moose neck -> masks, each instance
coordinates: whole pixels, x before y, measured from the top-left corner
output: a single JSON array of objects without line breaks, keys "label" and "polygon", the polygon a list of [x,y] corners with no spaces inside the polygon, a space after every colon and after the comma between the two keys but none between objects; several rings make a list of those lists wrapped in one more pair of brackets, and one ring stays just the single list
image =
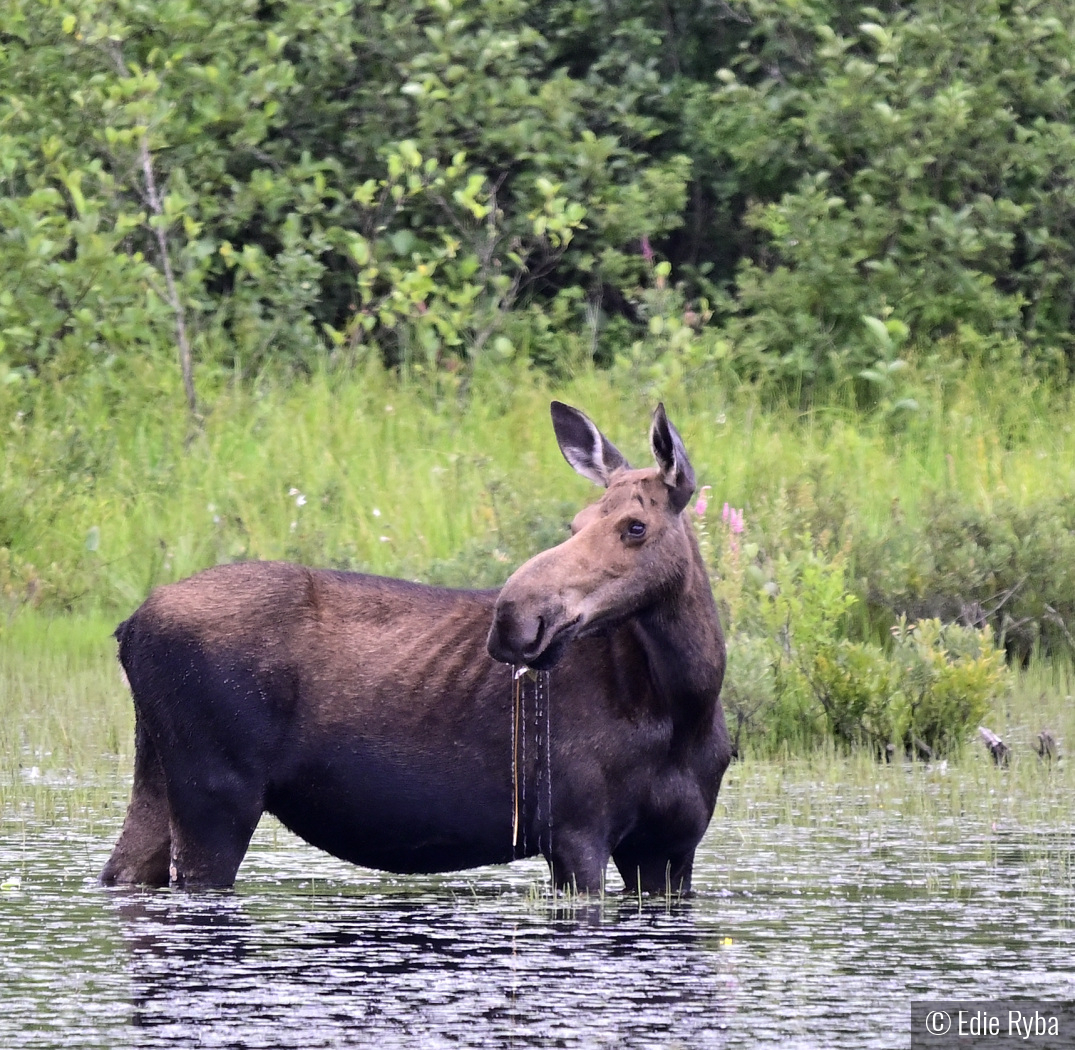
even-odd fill
[{"label": "moose neck", "polygon": [[656,685],[663,699],[685,715],[702,714],[716,706],[725,670],[725,646],[716,606],[701,557],[692,533],[691,542],[695,552],[692,565],[680,589],[635,619],[635,633],[645,652]]}]

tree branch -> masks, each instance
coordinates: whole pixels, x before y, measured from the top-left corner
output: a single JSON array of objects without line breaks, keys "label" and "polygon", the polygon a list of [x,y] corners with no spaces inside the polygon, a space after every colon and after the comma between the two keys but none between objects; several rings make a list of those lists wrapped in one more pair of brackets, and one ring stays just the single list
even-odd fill
[{"label": "tree branch", "polygon": [[174,314],[180,367],[188,408],[192,415],[197,415],[197,403],[193,377],[193,361],[191,348],[187,333],[185,311],[174,276],[170,260],[169,247],[162,203],[158,192],[147,135],[140,136],[139,148],[149,207],[159,221],[152,224],[157,242],[166,284],[169,302]]},{"label": "tree branch", "polygon": [[[170,258],[170,249],[162,201],[157,185],[147,131],[139,136],[139,155],[145,186],[144,200],[157,222],[150,222],[157,244],[166,285],[167,299],[174,315],[180,369],[188,408],[193,417],[197,417],[198,411],[193,375],[193,357],[187,330],[184,305],[180,296]],[[118,44],[108,43],[106,49],[121,77],[128,77],[130,73]]]}]

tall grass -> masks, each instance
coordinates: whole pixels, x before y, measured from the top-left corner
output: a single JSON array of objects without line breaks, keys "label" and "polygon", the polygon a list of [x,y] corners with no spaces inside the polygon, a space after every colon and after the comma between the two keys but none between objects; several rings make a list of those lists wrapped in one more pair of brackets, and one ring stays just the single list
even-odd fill
[{"label": "tall grass", "polygon": [[666,390],[632,388],[619,377],[587,371],[554,387],[528,371],[478,374],[467,397],[439,397],[372,367],[360,375],[316,374],[301,382],[219,386],[203,426],[192,430],[180,398],[154,373],[124,399],[89,387],[66,399],[46,389],[32,406],[0,399],[0,423],[6,435],[0,465],[0,578],[10,608],[29,597],[41,605],[118,612],[131,608],[157,583],[180,578],[212,563],[240,558],[283,558],[454,583],[496,584],[523,556],[563,535],[563,525],[593,491],[564,465],[555,445],[546,408],[553,395],[583,407],[634,462],[648,463],[647,420],[657,396],[664,398],[716,507],[727,501],[753,515],[770,513],[789,490],[799,501],[834,500],[850,508],[862,529],[891,529],[894,512],[913,523],[929,494],[958,493],[987,511],[995,499],[1026,501],[1075,490],[1075,443],[1069,401],[1039,390],[998,390],[982,375],[941,391],[901,425],[836,405],[805,412],[761,406],[749,392],[680,383]]},{"label": "tall grass", "polygon": [[114,622],[96,616],[56,617],[28,613],[10,623],[0,641],[0,695],[3,699],[0,721],[0,769],[6,782],[40,783],[57,774],[83,780],[117,768],[129,761],[133,723],[129,696],[115,659]]},{"label": "tall grass", "polygon": [[0,638],[0,819],[5,837],[16,836],[26,820],[94,826],[99,821],[115,826],[126,804],[123,785],[130,775],[133,752],[133,711],[115,659],[115,645],[110,636],[114,623],[96,616],[52,617],[30,612],[14,620]]}]

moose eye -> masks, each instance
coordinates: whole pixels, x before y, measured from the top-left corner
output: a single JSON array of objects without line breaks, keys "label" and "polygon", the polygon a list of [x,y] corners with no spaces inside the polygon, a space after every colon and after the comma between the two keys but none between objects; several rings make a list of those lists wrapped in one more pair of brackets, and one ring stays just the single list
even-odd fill
[{"label": "moose eye", "polygon": [[646,525],[643,521],[633,520],[627,524],[625,531],[625,537],[632,540],[640,540],[646,535]]}]

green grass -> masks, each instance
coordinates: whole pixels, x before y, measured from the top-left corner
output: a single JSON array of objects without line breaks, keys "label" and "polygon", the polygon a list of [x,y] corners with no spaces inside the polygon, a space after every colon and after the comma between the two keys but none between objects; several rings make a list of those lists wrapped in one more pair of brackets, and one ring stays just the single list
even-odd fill
[{"label": "green grass", "polygon": [[[927,880],[918,891],[957,898],[967,889],[953,855],[978,856],[992,866],[1008,864],[1013,885],[1028,893],[1060,894],[1056,921],[1073,922],[1069,896],[1075,886],[1070,830],[1075,794],[1075,763],[1070,752],[1075,740],[1075,676],[1070,668],[1038,662],[1014,675],[1013,688],[984,719],[1013,748],[1009,765],[998,768],[981,742],[972,735],[958,759],[931,763],[879,762],[863,750],[848,755],[829,748],[772,759],[748,758],[731,766],[718,799],[714,826],[738,828],[742,841],[728,848],[729,880],[741,882],[757,877],[755,856],[761,851],[797,853],[802,847],[801,833],[814,843],[831,838],[845,848],[850,834],[867,850],[889,851],[902,826],[924,853],[907,871]],[[1035,752],[1036,735],[1046,725],[1062,744],[1059,762],[1042,761]],[[741,853],[749,876],[735,870]]]},{"label": "green grass", "polygon": [[940,392],[896,433],[889,423],[837,405],[802,413],[790,408],[762,410],[750,392],[684,384],[664,391],[633,388],[620,376],[587,372],[554,388],[531,372],[479,374],[467,399],[439,398],[373,368],[358,376],[318,374],[303,382],[234,386],[223,383],[209,397],[212,406],[202,428],[193,431],[168,376],[152,373],[122,397],[96,388],[41,392],[33,403],[0,400],[4,443],[0,458],[0,591],[10,611],[25,603],[120,614],[134,607],[154,584],[180,578],[215,562],[247,558],[284,558],[458,584],[495,585],[522,558],[560,537],[572,510],[593,497],[592,489],[563,463],[553,439],[546,406],[553,395],[583,407],[632,460],[646,463],[648,416],[658,396],[664,397],[717,514],[724,501],[746,509],[748,524],[780,530],[779,508],[835,504],[864,532],[881,533],[917,519],[929,494],[956,494],[985,511],[998,499],[1024,503],[1075,491],[1075,443],[1069,399],[1034,390],[1000,391],[982,375]]},{"label": "green grass", "polygon": [[0,640],[0,693],[3,715],[0,719],[0,769],[3,784],[41,785],[91,782],[129,766],[132,751],[133,719],[128,691],[123,683],[111,634],[115,624],[99,617],[52,617],[29,613],[11,621]]},{"label": "green grass", "polygon": [[133,764],[133,709],[115,657],[114,622],[94,616],[52,617],[30,612],[13,620],[0,637],[0,816],[8,836],[16,835],[21,822],[63,824],[92,829],[103,822],[111,832],[126,804],[126,788]]}]

